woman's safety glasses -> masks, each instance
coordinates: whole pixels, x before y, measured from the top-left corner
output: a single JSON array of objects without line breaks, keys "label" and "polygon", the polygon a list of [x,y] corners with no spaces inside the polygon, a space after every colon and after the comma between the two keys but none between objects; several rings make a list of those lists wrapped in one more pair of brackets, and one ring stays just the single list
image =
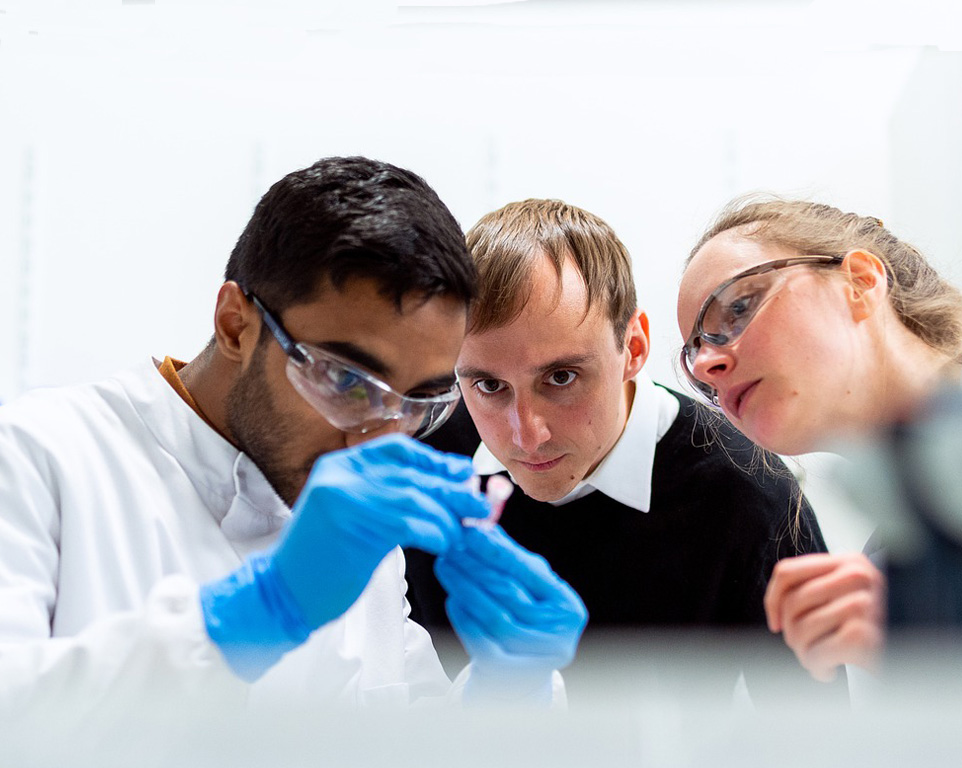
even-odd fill
[{"label": "woman's safety glasses", "polygon": [[681,352],[681,368],[692,386],[712,407],[719,408],[718,392],[714,387],[696,378],[694,371],[694,364],[703,343],[721,347],[732,345],[741,335],[758,312],[778,291],[787,279],[782,270],[799,265],[814,265],[833,266],[842,263],[843,257],[808,255],[768,262],[741,272],[718,286],[708,297],[700,309],[691,334],[686,341]]},{"label": "woman's safety glasses", "polygon": [[387,384],[344,358],[314,345],[295,342],[276,316],[252,293],[248,297],[259,311],[264,321],[288,357],[286,373],[294,388],[335,428],[351,433],[366,433],[383,427],[386,422],[397,421],[400,431],[415,437],[424,437],[440,427],[454,411],[460,398],[460,391],[456,383],[445,392],[420,395],[405,395],[397,392]]}]

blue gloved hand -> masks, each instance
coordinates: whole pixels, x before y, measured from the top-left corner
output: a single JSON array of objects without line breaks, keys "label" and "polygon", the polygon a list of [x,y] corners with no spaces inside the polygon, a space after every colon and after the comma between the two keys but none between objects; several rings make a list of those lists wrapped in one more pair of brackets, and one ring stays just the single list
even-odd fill
[{"label": "blue gloved hand", "polygon": [[305,641],[313,630],[341,615],[358,599],[379,563],[396,546],[413,546],[438,554],[462,538],[461,516],[483,517],[488,512],[484,499],[465,484],[472,473],[470,461],[462,457],[443,454],[405,436],[392,435],[319,457],[294,507],[292,519],[273,550],[253,556],[228,577],[202,586],[201,600],[208,632],[234,670],[244,679],[255,680],[285,653]]},{"label": "blue gloved hand", "polygon": [[465,691],[465,699],[526,699],[530,701],[550,701],[552,670],[564,668],[573,660],[580,637],[587,622],[587,611],[578,594],[551,569],[545,559],[526,550],[510,538],[498,525],[491,529],[465,528],[460,542],[440,555],[435,562],[435,572],[448,593],[446,608],[453,627],[471,657],[472,669]]}]

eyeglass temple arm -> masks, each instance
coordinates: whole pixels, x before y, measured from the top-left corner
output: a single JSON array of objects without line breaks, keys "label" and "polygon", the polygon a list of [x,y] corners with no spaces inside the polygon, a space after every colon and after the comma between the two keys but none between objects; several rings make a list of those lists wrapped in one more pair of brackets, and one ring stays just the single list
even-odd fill
[{"label": "eyeglass temple arm", "polygon": [[290,357],[297,362],[302,363],[306,361],[305,357],[294,341],[270,310],[269,311],[255,294],[245,292],[245,294],[252,302],[259,311],[263,319],[285,353]]}]

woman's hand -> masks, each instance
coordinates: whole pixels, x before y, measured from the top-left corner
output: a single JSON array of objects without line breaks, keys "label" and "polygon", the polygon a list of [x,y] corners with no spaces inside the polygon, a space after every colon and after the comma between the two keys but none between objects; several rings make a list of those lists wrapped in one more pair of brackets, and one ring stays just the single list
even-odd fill
[{"label": "woman's hand", "polygon": [[862,554],[812,554],[782,560],[777,563],[767,589],[764,601],[769,629],[773,632],[782,632],[786,643],[815,679],[827,682],[835,679],[838,665],[851,663],[873,671],[877,666],[885,638],[885,579],[881,572]]}]

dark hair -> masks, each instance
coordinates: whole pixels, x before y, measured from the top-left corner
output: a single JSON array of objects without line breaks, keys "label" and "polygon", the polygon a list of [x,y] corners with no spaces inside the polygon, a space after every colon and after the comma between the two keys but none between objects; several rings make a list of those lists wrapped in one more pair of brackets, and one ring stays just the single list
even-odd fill
[{"label": "dark hair", "polygon": [[327,284],[339,290],[350,278],[374,279],[385,296],[391,297],[400,308],[403,297],[414,294],[427,298],[446,294],[470,304],[477,292],[476,271],[458,222],[425,181],[414,173],[383,162],[360,157],[330,157],[282,177],[262,197],[233,250],[225,270],[225,280],[235,281],[277,312],[309,299]]}]

